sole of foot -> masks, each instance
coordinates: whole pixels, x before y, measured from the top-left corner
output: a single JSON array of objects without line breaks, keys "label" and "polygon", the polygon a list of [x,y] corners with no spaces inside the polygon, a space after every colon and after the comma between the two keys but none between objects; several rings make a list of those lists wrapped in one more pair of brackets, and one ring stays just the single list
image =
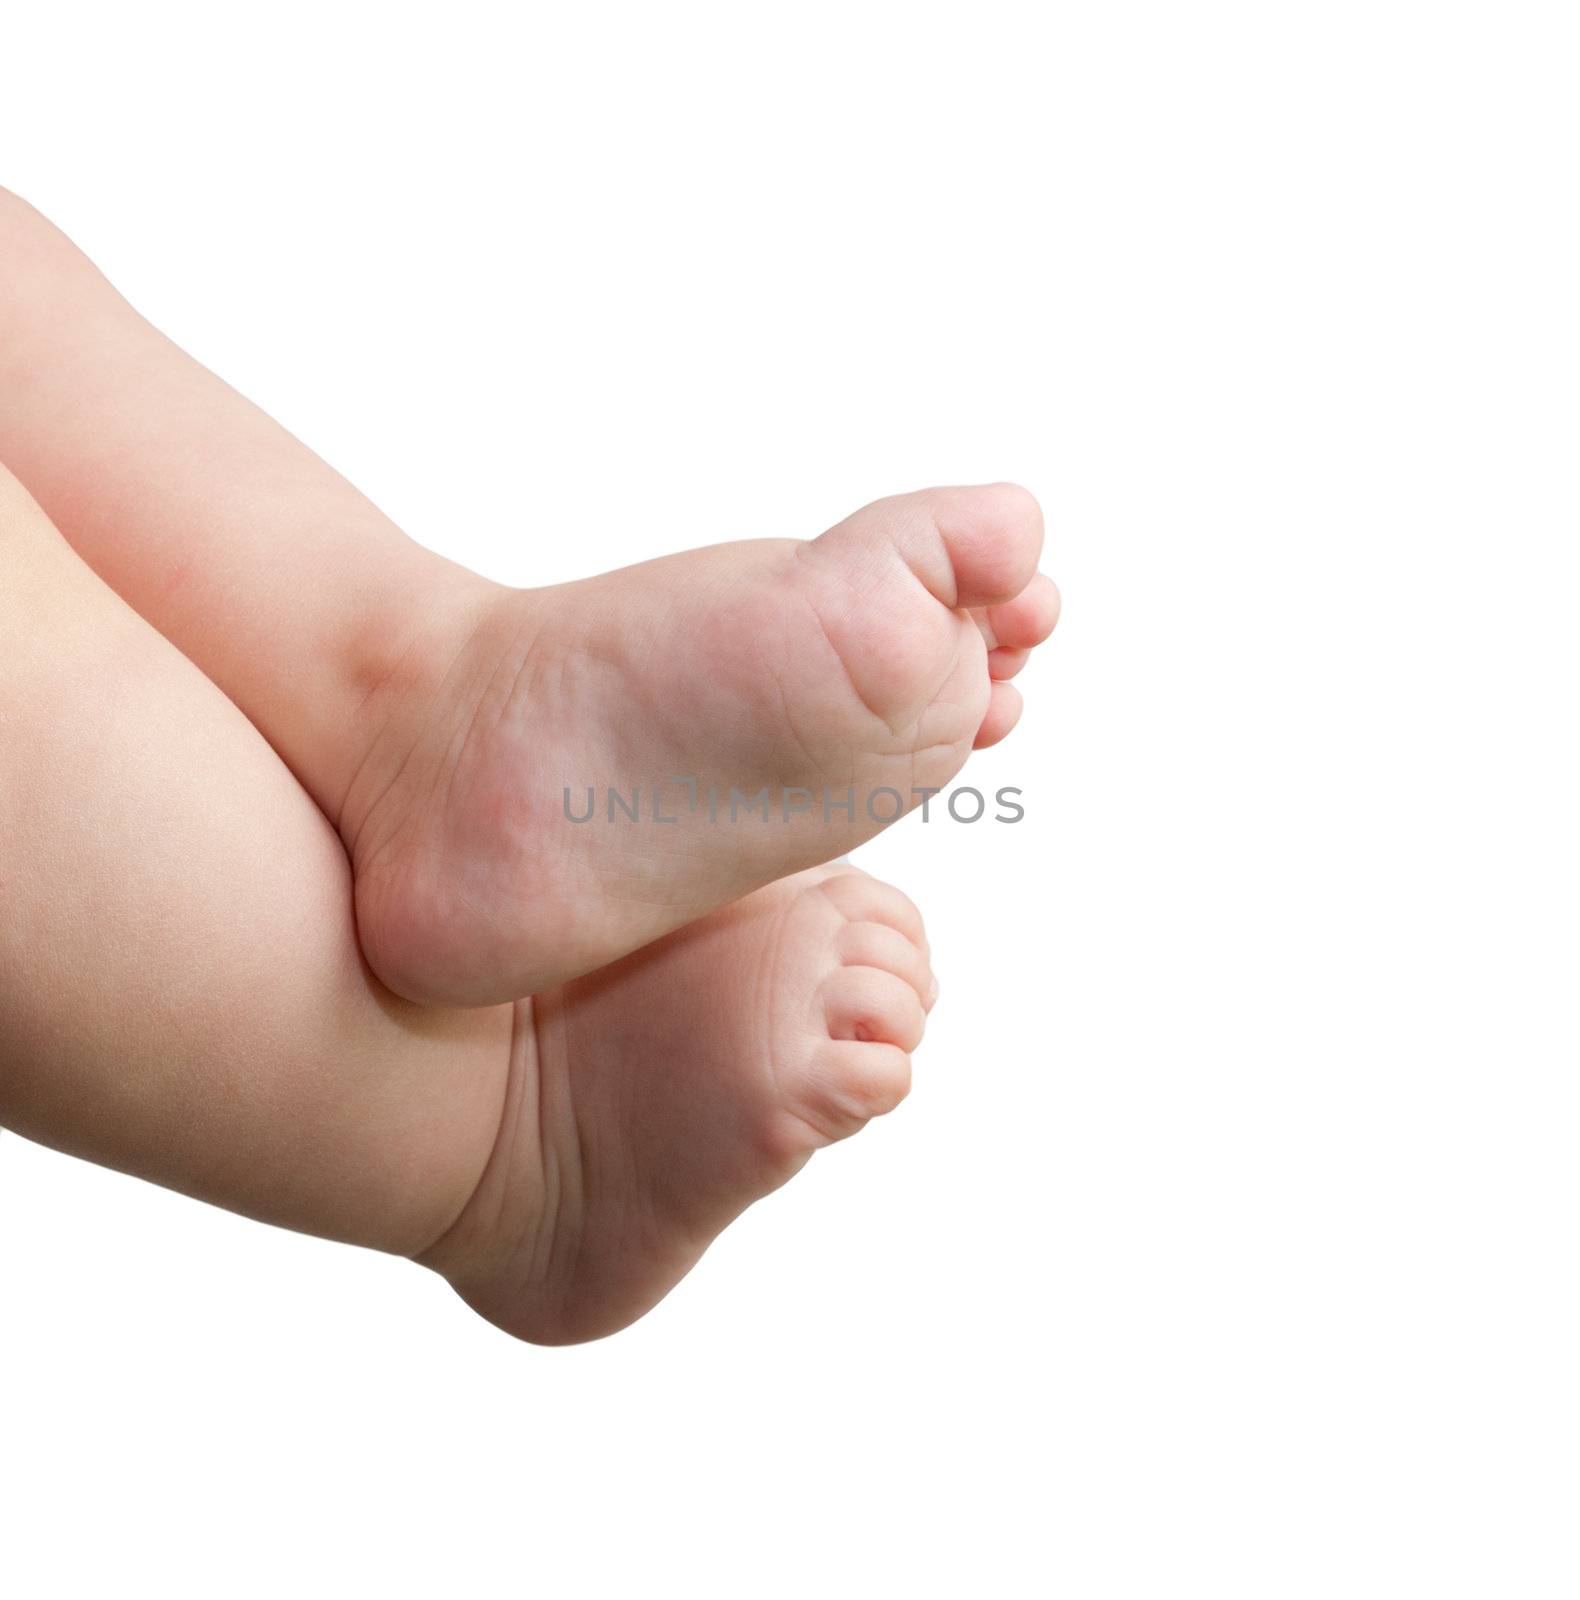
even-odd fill
[{"label": "sole of foot", "polygon": [[757,540],[700,549],[568,585],[521,592],[482,586],[438,644],[383,691],[371,714],[378,730],[339,817],[355,868],[359,930],[369,964],[396,993],[421,1002],[479,1006],[539,993],[610,962],[784,875],[842,856],[954,779],[972,750],[1005,738],[1021,715],[1021,694],[1010,681],[1058,621],[1058,591],[1037,569],[1044,528],[1035,499],[1012,484],[922,491],[872,503],[812,541]]},{"label": "sole of foot", "polygon": [[592,976],[520,1005],[497,1144],[457,1224],[420,1260],[445,1276],[474,1309],[517,1337],[552,1345],[601,1337],[635,1320],[667,1293],[731,1219],[791,1177],[817,1151],[898,1105],[910,1086],[910,1060],[937,992],[920,916],[905,895],[853,868],[818,868],[772,885]]}]

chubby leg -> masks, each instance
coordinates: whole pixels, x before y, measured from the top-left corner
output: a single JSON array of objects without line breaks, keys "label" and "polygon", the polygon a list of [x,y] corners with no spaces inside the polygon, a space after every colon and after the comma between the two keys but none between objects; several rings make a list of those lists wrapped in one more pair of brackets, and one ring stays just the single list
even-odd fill
[{"label": "chubby leg", "polygon": [[373,690],[423,666],[425,635],[457,626],[456,615],[495,587],[417,546],[320,458],[142,319],[77,248],[31,206],[0,188],[0,455],[90,567],[235,701],[333,819],[359,760],[367,703]]},{"label": "chubby leg", "polygon": [[[59,233],[23,203],[0,192],[0,450],[89,564],[215,681],[257,725],[339,829],[352,856],[361,947],[382,981],[410,999],[475,1006],[537,993],[597,968],[780,877],[841,856],[953,779],[971,750],[1006,736],[1022,704],[1012,678],[1055,625],[1059,597],[1037,568],[1042,515],[1026,491],[1002,484],[900,495],[864,508],[813,540],[743,539],[547,590],[507,591],[416,547],[319,459],[149,327]],[[592,789],[597,821],[577,827],[567,813]]]},{"label": "chubby leg", "polygon": [[259,734],[208,680],[103,585],[76,557],[13,478],[0,468],[0,1122],[30,1137],[272,1222],[387,1250],[416,1254],[444,1234],[464,1208],[494,1143],[508,1074],[511,1011],[429,1012],[393,998],[367,973],[354,938],[349,870],[339,838]]},{"label": "chubby leg", "polygon": [[446,1276],[477,1310],[518,1336],[555,1343],[610,1333],[653,1305],[739,1211],[789,1178],[813,1152],[899,1102],[934,991],[918,915],[902,895],[849,868],[824,868],[779,882],[600,972],[512,1007],[455,1012],[421,1009],[389,995],[366,970],[354,938],[349,867],[333,829],[252,727],[217,690],[80,564],[17,482],[0,470],[0,1122],[32,1138],[274,1223],[414,1256]]}]

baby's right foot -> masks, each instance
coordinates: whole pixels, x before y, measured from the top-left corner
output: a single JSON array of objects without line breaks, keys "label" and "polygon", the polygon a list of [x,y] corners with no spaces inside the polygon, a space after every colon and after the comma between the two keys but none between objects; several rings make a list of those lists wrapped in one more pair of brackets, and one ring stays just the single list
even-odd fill
[{"label": "baby's right foot", "polygon": [[1019,716],[1020,696],[1008,680],[1056,624],[1058,593],[1036,570],[1043,525],[1034,499],[1012,484],[927,491],[873,503],[813,541],[761,540],[702,549],[543,591],[488,590],[463,616],[456,644],[415,674],[399,674],[370,713],[381,730],[338,817],[355,866],[359,931],[368,961],[389,987],[414,1000],[477,1006],[535,993],[597,968],[773,880],[842,855],[954,778],[972,748],[1002,739]]},{"label": "baby's right foot", "polygon": [[717,1233],[746,1207],[784,1182],[817,1150],[894,1107],[908,1090],[910,1062],[935,992],[919,915],[905,895],[853,868],[820,868],[775,884],[559,991],[520,1003],[497,1140],[472,1197],[443,1239],[419,1258],[447,1277],[475,1309],[515,1335],[542,1343],[575,1342],[611,1333],[644,1313],[688,1271]]}]

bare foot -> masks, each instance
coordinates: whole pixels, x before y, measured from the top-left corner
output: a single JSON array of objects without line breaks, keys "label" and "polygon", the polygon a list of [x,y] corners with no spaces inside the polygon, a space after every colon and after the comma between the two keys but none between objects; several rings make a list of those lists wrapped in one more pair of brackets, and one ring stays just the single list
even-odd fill
[{"label": "bare foot", "polygon": [[811,542],[757,540],[692,551],[570,585],[530,591],[485,590],[461,615],[451,644],[383,689],[372,719],[381,728],[338,817],[356,868],[358,927],[368,961],[391,988],[413,1000],[476,1006],[538,993],[605,964],[783,875],[841,856],[956,776],[971,749],[1000,740],[1020,716],[1020,694],[1008,681],[1057,622],[1058,591],[1036,572],[1042,517],[1031,495],[1009,484],[919,492],[874,503]]},{"label": "bare foot", "polygon": [[503,1118],[491,1160],[459,1221],[421,1260],[446,1276],[476,1310],[519,1338],[562,1344],[599,1337],[636,1319],[669,1291],[733,1217],[790,1178],[814,1152],[897,1105],[909,1088],[910,1060],[935,993],[919,914],[903,894],[847,866],[812,870],[766,888],[608,968],[519,1007]]}]

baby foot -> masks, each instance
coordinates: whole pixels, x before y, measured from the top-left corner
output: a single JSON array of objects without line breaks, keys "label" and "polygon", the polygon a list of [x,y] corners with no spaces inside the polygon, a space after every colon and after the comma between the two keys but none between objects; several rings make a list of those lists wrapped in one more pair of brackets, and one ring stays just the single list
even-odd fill
[{"label": "baby foot", "polygon": [[687,552],[570,585],[531,591],[488,590],[463,616],[456,645],[434,652],[426,674],[400,674],[373,713],[381,730],[339,817],[356,869],[357,915],[366,958],[388,986],[414,1000],[475,1006],[537,993],[608,962],[779,877],[843,855],[956,776],[971,749],[1001,740],[1021,713],[1012,677],[1057,621],[1058,592],[1035,572],[1043,526],[1033,497],[1012,485],[925,491],[873,503],[813,541],[757,540]]},{"label": "baby foot", "polygon": [[598,973],[519,1005],[503,1117],[493,1153],[460,1219],[421,1260],[443,1274],[476,1310],[508,1331],[539,1343],[565,1343],[600,1337],[635,1320],[669,1291],[733,1217],[790,1178],[814,1152],[897,1105],[909,1087],[910,1059],[935,994],[919,914],[903,894],[849,867],[815,869],[766,888]]}]

